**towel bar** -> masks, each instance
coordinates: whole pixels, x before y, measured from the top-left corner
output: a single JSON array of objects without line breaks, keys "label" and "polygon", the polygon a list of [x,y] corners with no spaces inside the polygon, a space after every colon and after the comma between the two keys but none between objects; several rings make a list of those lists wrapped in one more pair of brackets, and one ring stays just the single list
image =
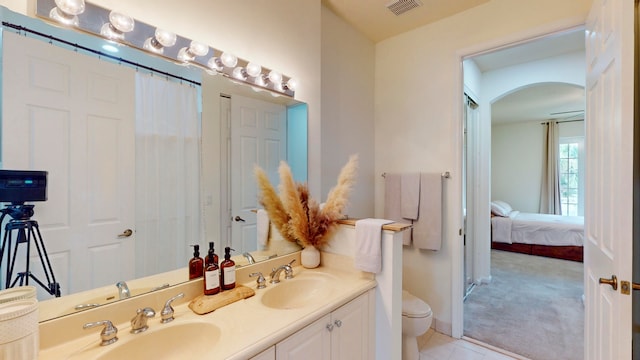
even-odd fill
[{"label": "towel bar", "polygon": [[[449,171],[447,171],[442,173],[441,172],[441,176],[444,178],[448,178],[447,179],[451,178],[451,175]],[[381,175],[383,178],[386,177],[386,172],[382,173]]]}]

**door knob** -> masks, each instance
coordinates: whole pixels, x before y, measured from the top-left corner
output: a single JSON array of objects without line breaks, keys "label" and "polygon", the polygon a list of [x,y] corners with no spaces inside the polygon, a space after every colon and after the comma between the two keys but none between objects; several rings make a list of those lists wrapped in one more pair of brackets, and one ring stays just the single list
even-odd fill
[{"label": "door knob", "polygon": [[610,285],[613,289],[615,291],[617,291],[618,285],[617,279],[616,275],[612,275],[610,279],[602,278],[599,279],[599,283],[602,284],[606,284]]},{"label": "door knob", "polygon": [[239,216],[235,216],[234,220],[237,222],[245,222],[245,220]]},{"label": "door knob", "polygon": [[130,237],[133,233],[134,232],[130,229],[126,229],[124,232],[118,235],[119,238]]}]

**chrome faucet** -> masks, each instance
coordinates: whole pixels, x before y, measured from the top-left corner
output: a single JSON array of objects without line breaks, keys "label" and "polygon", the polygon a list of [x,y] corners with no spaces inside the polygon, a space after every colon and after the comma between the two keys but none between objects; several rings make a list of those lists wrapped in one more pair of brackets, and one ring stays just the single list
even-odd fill
[{"label": "chrome faucet", "polygon": [[116,283],[117,289],[118,287],[119,299],[123,299],[130,298],[131,296],[129,289],[125,281],[120,281]]},{"label": "chrome faucet", "polygon": [[244,252],[242,255],[247,259],[249,264],[255,264],[255,260],[252,255],[248,252]]},{"label": "chrome faucet", "polygon": [[138,309],[136,315],[132,318],[131,323],[131,328],[130,333],[136,334],[144,331],[148,329],[147,321],[149,317],[150,318],[155,316],[155,312],[151,307],[146,307],[142,309]]},{"label": "chrome faucet", "polygon": [[107,320],[101,320],[103,321],[92,322],[84,324],[83,329],[87,329],[92,328],[98,326],[104,325],[104,327],[100,334],[101,338],[101,342],[100,345],[103,346],[109,345],[116,342],[118,340],[117,333],[118,332],[117,328],[113,325],[111,321]]},{"label": "chrome faucet", "polygon": [[172,306],[171,307],[172,302],[176,300],[184,297],[184,293],[180,293],[175,296],[166,301],[166,302],[162,311],[161,312],[161,323],[166,323],[170,322],[175,319],[174,318],[174,310]]},{"label": "chrome faucet", "polygon": [[277,268],[273,268],[271,273],[270,276],[270,283],[276,284],[275,283],[280,283],[279,276],[280,278],[280,274],[284,269],[285,273],[285,279],[291,279],[294,277],[293,274],[293,270],[291,264],[295,263],[295,259],[293,260],[287,264],[282,265]]}]

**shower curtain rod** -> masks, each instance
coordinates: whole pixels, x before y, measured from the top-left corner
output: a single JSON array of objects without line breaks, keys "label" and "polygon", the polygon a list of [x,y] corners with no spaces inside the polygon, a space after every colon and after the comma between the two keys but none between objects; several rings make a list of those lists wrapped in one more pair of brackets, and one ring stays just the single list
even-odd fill
[{"label": "shower curtain rod", "polygon": [[35,30],[19,25],[3,21],[2,26],[14,29],[20,32],[21,31],[54,41],[79,49],[92,53],[99,56],[103,56],[113,60],[133,66],[137,68],[141,68],[158,74],[176,79],[194,85],[201,86],[201,83],[148,66],[141,64],[97,50],[92,49],[54,36],[45,34]]}]

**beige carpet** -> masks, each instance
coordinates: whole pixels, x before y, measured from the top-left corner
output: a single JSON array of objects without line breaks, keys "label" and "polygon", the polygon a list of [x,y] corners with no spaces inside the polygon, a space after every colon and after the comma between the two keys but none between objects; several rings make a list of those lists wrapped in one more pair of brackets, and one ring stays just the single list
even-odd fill
[{"label": "beige carpet", "polygon": [[582,303],[583,285],[583,263],[492,250],[492,281],[489,285],[476,286],[465,302],[464,307],[464,335],[497,347],[537,360],[564,360],[583,359],[584,329],[584,307]]}]

